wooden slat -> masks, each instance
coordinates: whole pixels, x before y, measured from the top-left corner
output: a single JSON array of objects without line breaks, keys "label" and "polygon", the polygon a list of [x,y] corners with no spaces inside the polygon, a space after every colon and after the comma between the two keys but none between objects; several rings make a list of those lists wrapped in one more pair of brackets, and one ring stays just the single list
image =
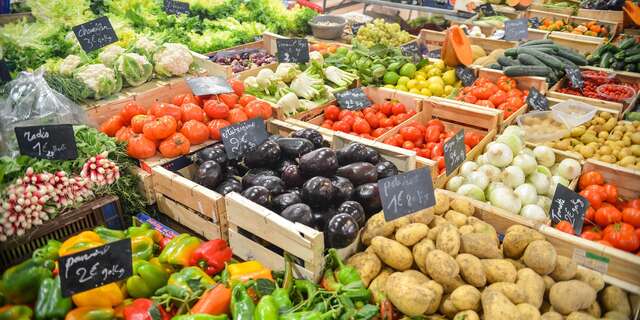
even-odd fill
[{"label": "wooden slat", "polygon": [[357,142],[370,147],[377,151],[382,157],[391,162],[402,172],[410,171],[416,169],[416,153],[413,151],[385,144],[384,143],[359,137],[341,132],[337,132],[334,134],[332,146],[335,149],[339,149],[353,142]]},{"label": "wooden slat", "polygon": [[[606,112],[610,113],[614,116],[612,117],[618,118],[620,117],[620,113],[614,110],[598,106],[590,105],[595,108],[600,112]],[[547,99],[549,102],[549,107],[553,110],[554,106],[562,102],[566,101],[565,99],[561,99],[548,96]]]},{"label": "wooden slat", "polygon": [[221,229],[220,225],[202,218],[195,212],[177,202],[165,197],[161,194],[156,195],[158,209],[161,212],[207,239],[219,239],[221,238],[227,240],[228,236]]},{"label": "wooden slat", "polygon": [[580,53],[586,55],[591,53],[595,51],[599,46],[603,44],[606,39],[601,37],[586,36],[564,32],[554,31],[547,38],[553,40],[555,44],[559,45],[576,50]]},{"label": "wooden slat", "polygon": [[151,174],[144,170],[138,167],[131,167],[132,173],[137,175],[140,179],[138,186],[138,192],[145,198],[147,205],[151,205],[155,203],[155,192]]},{"label": "wooden slat", "polygon": [[619,196],[626,200],[634,199],[640,197],[640,170],[637,170],[626,168],[601,161],[593,159],[588,159],[583,166],[583,172],[596,171],[602,174],[606,183],[610,183],[616,186],[618,191]]}]

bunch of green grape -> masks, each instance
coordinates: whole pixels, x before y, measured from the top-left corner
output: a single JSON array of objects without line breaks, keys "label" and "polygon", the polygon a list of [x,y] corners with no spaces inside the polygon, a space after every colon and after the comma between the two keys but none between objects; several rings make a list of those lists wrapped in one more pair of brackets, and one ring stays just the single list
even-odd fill
[{"label": "bunch of green grape", "polygon": [[359,29],[357,34],[354,40],[358,43],[367,47],[371,47],[377,44],[382,44],[388,46],[399,46],[412,40],[409,33],[401,29],[400,25],[396,23],[387,23],[382,19],[375,19],[372,23],[368,23]]}]

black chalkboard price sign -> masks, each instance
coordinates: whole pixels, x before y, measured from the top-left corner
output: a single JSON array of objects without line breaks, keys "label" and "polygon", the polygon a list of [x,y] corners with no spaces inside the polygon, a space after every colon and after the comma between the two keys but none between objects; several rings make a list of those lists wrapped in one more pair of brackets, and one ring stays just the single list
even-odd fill
[{"label": "black chalkboard price sign", "polygon": [[570,222],[576,234],[581,234],[585,212],[590,205],[587,199],[578,194],[561,184],[558,184],[554,194],[550,209],[551,218],[554,225],[563,220]]},{"label": "black chalkboard price sign", "polygon": [[565,67],[565,71],[567,78],[568,78],[570,87],[582,91],[584,87],[584,83],[582,75],[580,69],[573,65],[566,65]]},{"label": "black chalkboard price sign", "polygon": [[536,111],[549,111],[549,103],[547,98],[534,87],[530,87],[528,95],[526,101],[531,110]]},{"label": "black chalkboard price sign", "polygon": [[390,221],[418,211],[435,206],[435,197],[431,175],[431,170],[427,167],[394,176],[382,179],[378,181],[379,189],[385,220]]},{"label": "black chalkboard price sign", "polygon": [[277,58],[278,62],[285,63],[307,63],[309,60],[309,45],[307,39],[276,39],[277,53]]},{"label": "black chalkboard price sign", "polygon": [[372,105],[371,101],[361,88],[355,88],[348,90],[344,91],[335,93],[338,104],[341,108],[355,111],[363,109],[368,107]]},{"label": "black chalkboard price sign", "polygon": [[51,160],[72,160],[77,158],[77,149],[73,127],[69,124],[61,125],[46,125],[38,126],[18,127],[14,128],[19,148],[21,154],[35,158]]},{"label": "black chalkboard price sign", "polygon": [[351,25],[351,29],[352,33],[354,36],[357,35],[358,32],[360,28],[364,26],[367,23],[354,23]]},{"label": "black chalkboard price sign", "polygon": [[483,16],[487,17],[496,15],[496,13],[494,9],[490,3],[486,3],[479,6],[478,6],[476,10],[482,13]]},{"label": "black chalkboard price sign", "polygon": [[419,45],[415,40],[411,42],[401,46],[400,48],[403,54],[403,55],[407,56],[412,57],[414,63],[416,63],[420,61],[422,57]]},{"label": "black chalkboard price sign", "polygon": [[464,86],[472,86],[476,79],[476,76],[473,70],[461,65],[457,66],[455,70],[457,78],[461,80],[461,81]]},{"label": "black chalkboard price sign", "polygon": [[189,3],[185,2],[176,1],[170,0],[164,0],[164,9],[166,13],[178,15],[179,14],[187,14],[187,16],[190,12],[189,7]]},{"label": "black chalkboard price sign", "polygon": [[186,80],[194,95],[198,96],[215,94],[228,93],[234,92],[227,80],[221,77],[215,76],[208,76],[206,77],[202,77],[190,78]]},{"label": "black chalkboard price sign", "polygon": [[72,29],[82,48],[86,52],[88,52],[99,49],[107,45],[118,41],[118,38],[109,20],[106,16],[103,16],[94,20],[81,24],[72,28]]},{"label": "black chalkboard price sign", "polygon": [[268,139],[268,134],[264,122],[261,118],[256,118],[245,121],[220,129],[221,137],[226,152],[229,158],[233,159],[237,159],[243,156],[247,152],[255,148],[263,142]]},{"label": "black chalkboard price sign", "polygon": [[446,170],[446,174],[450,175],[463,163],[466,158],[466,148],[464,142],[464,130],[460,129],[452,138],[445,142],[443,146],[444,154],[444,159]]},{"label": "black chalkboard price sign", "polygon": [[504,22],[505,26],[505,34],[503,38],[504,40],[513,41],[522,40],[528,38],[528,19],[515,19],[513,20],[508,20]]},{"label": "black chalkboard price sign", "polygon": [[61,282],[62,295],[66,297],[114,282],[126,279],[132,275],[132,256],[131,239],[127,238],[122,240],[112,242],[102,246],[86,250],[59,258],[59,274]]}]

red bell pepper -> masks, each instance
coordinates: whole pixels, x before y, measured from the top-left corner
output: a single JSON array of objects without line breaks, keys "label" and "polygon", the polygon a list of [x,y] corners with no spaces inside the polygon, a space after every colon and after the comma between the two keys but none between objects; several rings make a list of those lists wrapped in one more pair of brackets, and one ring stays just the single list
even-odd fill
[{"label": "red bell pepper", "polygon": [[229,261],[232,257],[232,251],[224,240],[219,239],[215,239],[202,243],[194,252],[190,258],[190,265],[193,266],[197,265],[198,266],[209,275],[213,275],[223,270],[225,266],[225,262]]},{"label": "red bell pepper", "polygon": [[132,303],[126,306],[123,311],[124,317],[125,320],[170,320],[171,317],[162,307],[158,306],[153,300],[142,298],[138,298],[140,299],[135,299]]},{"label": "red bell pepper", "polygon": [[320,6],[310,1],[306,0],[296,0],[297,4],[304,7],[307,7],[317,12],[318,13],[323,13],[323,8]]}]

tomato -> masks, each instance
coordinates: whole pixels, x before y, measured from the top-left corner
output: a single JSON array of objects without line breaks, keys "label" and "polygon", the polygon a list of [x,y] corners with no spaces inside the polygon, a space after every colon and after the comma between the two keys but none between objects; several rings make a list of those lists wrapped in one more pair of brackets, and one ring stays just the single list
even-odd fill
[{"label": "tomato", "polygon": [[369,134],[371,131],[371,127],[367,121],[365,119],[361,118],[355,118],[354,122],[352,126],[354,132],[361,134]]},{"label": "tomato", "polygon": [[437,156],[433,159],[437,162],[438,165],[439,173],[446,168],[445,167],[444,156]]},{"label": "tomato", "polygon": [[604,206],[596,210],[595,217],[595,222],[599,225],[603,227],[615,223],[622,221],[622,213],[613,206]]},{"label": "tomato", "polygon": [[603,240],[610,242],[614,247],[628,252],[633,252],[637,250],[640,246],[640,240],[636,234],[634,229],[632,225],[625,223],[617,223],[608,226],[604,229],[603,234]]},{"label": "tomato", "polygon": [[622,220],[626,223],[630,224],[636,228],[640,228],[640,209],[636,208],[625,208],[622,212]]},{"label": "tomato", "polygon": [[395,115],[398,115],[406,112],[406,108],[404,104],[400,103],[396,103],[394,104],[393,104],[391,112]]},{"label": "tomato", "polygon": [[228,117],[230,108],[223,103],[218,102],[214,100],[208,100],[204,105],[204,111],[210,119],[224,119]]},{"label": "tomato", "polygon": [[414,142],[406,140],[402,144],[402,148],[411,150],[416,147],[415,146]]},{"label": "tomato", "polygon": [[124,125],[129,125],[132,118],[137,115],[143,114],[147,113],[146,112],[145,108],[139,105],[135,102],[129,102],[123,107],[119,113],[119,115],[122,117],[122,121]]},{"label": "tomato", "polygon": [[483,87],[479,86],[478,87],[474,87],[471,92],[471,95],[478,99],[483,100],[485,100],[489,98],[493,94],[487,87]]},{"label": "tomato", "polygon": [[440,140],[440,134],[442,133],[442,129],[440,126],[436,125],[428,125],[426,129],[425,137],[425,141],[430,142],[439,142]]},{"label": "tomato", "polygon": [[583,231],[581,235],[582,238],[593,241],[597,241],[602,239],[601,233],[590,230],[586,230],[588,231]]},{"label": "tomato", "polygon": [[464,134],[464,143],[472,148],[478,144],[482,138],[483,137],[479,134],[474,132],[466,131]]},{"label": "tomato", "polygon": [[584,190],[580,192],[579,193],[579,194],[586,198],[594,209],[599,209],[602,204],[602,199],[601,195],[598,191],[594,190]]},{"label": "tomato", "polygon": [[607,193],[604,188],[603,186],[597,185],[591,185],[581,191],[591,191],[595,192],[599,195],[602,200],[602,201],[606,201],[607,197]]},{"label": "tomato", "polygon": [[462,97],[462,101],[469,103],[474,104],[478,101],[478,98],[471,94],[467,94]]},{"label": "tomato", "polygon": [[202,99],[198,96],[194,96],[193,94],[186,94],[181,104],[180,105],[191,103],[197,105],[201,107],[203,103]]},{"label": "tomato", "polygon": [[229,115],[226,119],[232,124],[248,120],[248,118],[246,114],[241,109],[237,108],[236,108],[229,111]]},{"label": "tomato", "polygon": [[340,111],[342,111],[337,106],[333,105],[328,105],[330,106],[325,107],[324,112],[324,116],[325,118],[330,120],[335,121],[339,120]]},{"label": "tomato", "polygon": [[390,129],[386,128],[377,128],[373,130],[371,134],[372,136],[372,137],[376,138],[382,135],[388,131]]},{"label": "tomato", "polygon": [[392,137],[387,137],[383,142],[383,143],[394,146],[398,147],[401,145]]},{"label": "tomato", "polygon": [[499,90],[491,96],[490,96],[488,100],[495,106],[498,106],[503,103],[507,101],[508,97],[506,92],[501,90]]},{"label": "tomato", "polygon": [[640,199],[636,199],[628,201],[624,204],[625,208],[631,207],[632,208],[636,208],[640,209]]},{"label": "tomato", "polygon": [[231,108],[232,108],[238,103],[239,97],[239,96],[234,93],[227,93],[223,94],[219,94],[218,97],[219,100]]},{"label": "tomato", "polygon": [[513,108],[509,103],[505,102],[496,108],[504,111],[504,115],[503,116],[504,118],[508,118],[511,114],[517,110],[517,108]]},{"label": "tomato", "polygon": [[167,115],[173,117],[176,121],[180,121],[182,117],[182,113],[181,108],[177,106],[172,104],[162,103],[158,105],[156,109],[152,106],[153,113],[152,114],[157,117],[161,117]]},{"label": "tomato", "polygon": [[374,113],[370,112],[370,113],[365,114],[364,118],[369,124],[372,129],[375,129],[379,127],[380,125],[380,121],[376,115]]},{"label": "tomato", "polygon": [[107,135],[111,137],[114,137],[117,132],[124,126],[124,122],[122,116],[120,115],[114,115],[100,125],[100,131]]},{"label": "tomato", "polygon": [[186,95],[190,95],[188,94],[180,94],[178,95],[177,95],[172,98],[172,102],[174,105],[181,106]]},{"label": "tomato", "polygon": [[190,149],[190,143],[188,139],[184,135],[180,133],[175,133],[170,136],[161,142],[158,149],[163,157],[168,158],[173,158],[181,155],[185,155],[189,153]]},{"label": "tomato", "polygon": [[439,127],[440,131],[443,132],[445,131],[445,127],[443,122],[440,120],[436,119],[432,119],[428,121],[426,125],[427,127],[430,126],[435,126]]},{"label": "tomato", "polygon": [[190,120],[194,120],[198,121],[203,122],[205,114],[202,109],[198,105],[191,103],[185,103],[181,107],[180,106],[182,115],[181,119],[184,123]]},{"label": "tomato", "polygon": [[610,184],[605,184],[601,187],[603,187],[604,191],[606,194],[606,201],[610,203],[614,204],[617,202],[618,198],[618,193],[617,189],[614,185]]},{"label": "tomato", "polygon": [[570,234],[574,235],[576,233],[575,232],[572,225],[569,221],[563,220],[556,224],[555,228],[560,231]]},{"label": "tomato", "polygon": [[431,154],[431,153],[430,149],[422,148],[424,149],[420,149],[417,153],[418,156],[426,158],[430,158]]},{"label": "tomato", "polygon": [[134,133],[131,129],[130,127],[122,127],[116,132],[115,137],[117,141],[124,142],[128,141],[128,140]]},{"label": "tomato", "polygon": [[363,133],[359,135],[360,137],[372,140],[373,138],[370,134],[366,133]]},{"label": "tomato", "polygon": [[[256,117],[260,117],[265,120],[269,119],[272,115],[272,108],[270,104],[264,101],[263,101],[256,100],[249,103],[248,104],[245,109],[246,110],[247,108],[252,109],[252,113],[258,114],[256,116]],[[255,117],[251,116],[247,113],[250,119]],[[259,113],[257,112],[260,111]]]},{"label": "tomato", "polygon": [[245,108],[244,106],[243,110],[249,119],[257,118],[262,117],[262,113],[263,111],[262,107],[258,104],[254,103],[256,102],[260,102],[256,100],[256,101],[249,103]]},{"label": "tomato", "polygon": [[487,107],[491,108],[495,108],[495,106],[491,101],[487,100],[479,100],[475,103],[478,105]]},{"label": "tomato", "polygon": [[137,115],[132,118],[131,123],[131,128],[134,133],[142,133],[143,131],[143,126],[147,123],[155,119],[155,116],[151,115]]},{"label": "tomato", "polygon": [[523,96],[523,92],[520,90],[516,88],[515,88],[513,89],[512,89],[507,92],[507,96],[509,97],[516,96],[522,97]]},{"label": "tomato", "polygon": [[156,152],[156,145],[154,141],[146,138],[141,134],[134,134],[128,139],[127,148],[127,154],[132,157],[136,159],[144,159],[149,158],[154,156]]},{"label": "tomato", "polygon": [[244,93],[244,85],[243,81],[235,79],[229,79],[226,81],[228,81],[235,94],[238,96],[242,96]]},{"label": "tomato", "polygon": [[380,119],[379,123],[380,127],[385,128],[389,128],[394,126],[394,121],[388,118],[382,118],[384,119]]},{"label": "tomato", "polygon": [[604,179],[602,175],[598,172],[594,171],[588,171],[590,172],[583,173],[580,178],[578,183],[581,190],[584,189],[590,185],[600,185],[604,184]]},{"label": "tomato", "polygon": [[399,132],[403,137],[406,140],[413,141],[411,142],[416,142],[420,140],[421,136],[421,131],[417,128],[411,126],[407,126],[400,129]]},{"label": "tomato", "polygon": [[213,140],[220,141],[221,139],[220,129],[221,129],[230,125],[232,124],[228,121],[223,119],[215,119],[211,121],[210,121],[208,125],[209,131],[209,137]]},{"label": "tomato", "polygon": [[252,101],[256,100],[257,98],[254,96],[248,95],[244,95],[239,98],[238,103],[243,106],[245,106]]},{"label": "tomato", "polygon": [[351,129],[351,125],[348,125],[350,124],[346,122],[341,120],[337,120],[339,121],[335,121],[332,128],[335,131],[341,131],[346,133],[350,133]]},{"label": "tomato", "polygon": [[497,80],[497,85],[500,89],[508,92],[512,89],[516,88],[516,81],[506,76],[502,76]]},{"label": "tomato", "polygon": [[143,129],[143,133],[146,138],[152,140],[161,140],[166,138],[176,132],[177,126],[177,122],[174,117],[168,116],[162,116],[144,124]]},{"label": "tomato", "polygon": [[592,206],[588,207],[585,213],[584,220],[589,222],[591,223],[595,223],[595,215],[596,211]]},{"label": "tomato", "polygon": [[431,153],[432,157],[436,157],[443,156],[444,153],[443,144],[441,141],[440,143],[436,143],[431,151]]},{"label": "tomato", "polygon": [[411,116],[407,113],[400,113],[402,114],[395,115],[395,121],[397,121],[397,124],[403,123],[404,121],[408,120]]},{"label": "tomato", "polygon": [[387,116],[389,116],[393,113],[392,112],[393,103],[392,103],[388,101],[382,104],[380,108],[380,111]]},{"label": "tomato", "polygon": [[191,144],[195,145],[203,143],[209,139],[209,128],[204,123],[194,120],[190,120],[185,122],[179,132],[184,135],[188,139]]},{"label": "tomato", "polygon": [[513,110],[518,110],[524,103],[524,101],[522,97],[518,96],[512,96],[508,98],[506,102]]}]

